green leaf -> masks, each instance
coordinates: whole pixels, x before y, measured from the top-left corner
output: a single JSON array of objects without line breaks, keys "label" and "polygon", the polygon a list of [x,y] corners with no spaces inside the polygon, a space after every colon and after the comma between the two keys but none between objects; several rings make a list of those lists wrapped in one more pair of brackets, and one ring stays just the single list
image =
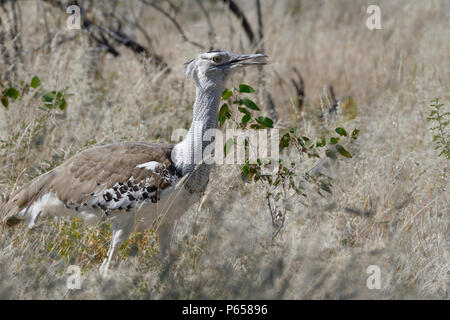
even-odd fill
[{"label": "green leaf", "polygon": [[247,161],[241,168],[241,173],[244,177],[245,176],[249,173],[249,164]]},{"label": "green leaf", "polygon": [[347,133],[345,129],[343,128],[341,128],[339,127],[334,130],[341,136],[347,136]]},{"label": "green leaf", "polygon": [[240,84],[239,87],[239,92],[242,93],[252,93],[256,92],[251,86],[244,84]]},{"label": "green leaf", "polygon": [[230,150],[234,143],[234,139],[233,138],[229,138],[226,142],[224,146],[224,153],[225,157],[227,156]]},{"label": "green leaf", "polygon": [[41,85],[40,79],[36,76],[34,76],[31,81],[30,85],[32,88],[36,88]]},{"label": "green leaf", "polygon": [[337,144],[339,142],[340,138],[338,137],[331,137],[330,140],[330,144]]},{"label": "green leaf", "polygon": [[21,96],[18,90],[14,88],[10,87],[11,88],[8,88],[3,91],[3,95],[13,99],[17,99]]},{"label": "green leaf", "polygon": [[251,179],[251,177],[249,177],[248,168],[248,164],[244,165],[241,169],[241,176],[244,181],[250,181]]},{"label": "green leaf", "polygon": [[248,111],[249,110],[243,107],[238,107],[238,110],[242,113],[246,114],[250,114],[250,112]]},{"label": "green leaf", "polygon": [[49,104],[53,104],[54,99],[55,101],[56,92],[54,91],[50,91],[52,92],[47,92],[42,96],[43,100],[44,103],[48,105]]},{"label": "green leaf", "polygon": [[67,103],[65,99],[63,98],[58,102],[57,107],[58,108],[62,111],[66,109],[67,105]]},{"label": "green leaf", "polygon": [[1,102],[5,108],[8,108],[9,102],[8,103],[8,98],[6,96],[2,96],[1,98]]},{"label": "green leaf", "polygon": [[221,125],[228,119],[231,117],[231,112],[230,114],[228,104],[224,103],[219,111],[218,117],[218,121],[219,121]]},{"label": "green leaf", "polygon": [[273,128],[273,120],[269,118],[265,117],[261,117],[263,116],[256,118],[255,120],[259,123],[265,126],[265,127],[272,128]]},{"label": "green leaf", "polygon": [[222,100],[226,100],[232,96],[232,91],[227,89],[225,89],[222,94]]},{"label": "green leaf", "polygon": [[251,114],[245,114],[242,118],[241,122],[244,124],[248,123],[251,119]]},{"label": "green leaf", "polygon": [[326,139],[324,138],[323,137],[321,141],[317,141],[316,144],[317,147],[322,147],[326,146]]},{"label": "green leaf", "polygon": [[279,144],[280,148],[285,148],[289,146],[290,140],[290,135],[291,134],[287,133],[281,137],[280,142]]},{"label": "green leaf", "polygon": [[290,133],[294,134],[297,129],[298,128],[294,127],[290,129]]},{"label": "green leaf", "polygon": [[360,132],[360,130],[356,129],[355,128],[352,132],[351,137],[352,139],[356,140]]},{"label": "green leaf", "polygon": [[343,156],[348,158],[352,158],[351,154],[343,147],[340,145],[336,145],[336,150]]},{"label": "green leaf", "polygon": [[244,105],[248,108],[253,110],[257,110],[259,111],[260,109],[253,101],[247,98],[244,98],[239,100],[239,104]]}]

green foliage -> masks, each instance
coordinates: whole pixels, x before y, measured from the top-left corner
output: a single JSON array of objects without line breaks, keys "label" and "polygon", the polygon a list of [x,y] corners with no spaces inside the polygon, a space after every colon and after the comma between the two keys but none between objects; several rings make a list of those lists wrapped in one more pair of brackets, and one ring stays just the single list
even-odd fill
[{"label": "green foliage", "polygon": [[289,147],[290,143],[290,133],[287,133],[285,134],[281,137],[279,146],[280,148],[281,149]]},{"label": "green foliage", "polygon": [[16,88],[10,87],[3,90],[2,89],[2,94],[1,101],[5,108],[8,108],[9,104],[9,100],[7,99],[11,99],[16,100],[21,98],[21,96],[19,92]]},{"label": "green foliage", "polygon": [[[58,114],[67,107],[66,97],[69,96],[66,89],[59,91],[54,90],[50,91],[46,90],[42,87],[39,77],[34,76],[29,83],[20,80],[17,84],[10,84],[6,87],[0,87],[1,96],[0,97],[1,102],[5,108],[11,107],[11,102],[16,101],[22,101],[16,106],[22,108],[21,112],[32,112],[28,106],[36,107],[37,110],[35,118],[28,122],[24,121],[21,122],[15,132],[11,132],[10,135],[0,139],[0,150],[6,150],[6,152],[14,152],[20,154],[28,154],[31,143],[37,143],[48,123],[49,118]],[[19,173],[15,169],[15,162],[11,161],[9,169],[9,183],[14,184]],[[51,161],[47,161],[47,168],[40,171],[55,167],[60,163],[60,159],[54,159]]]},{"label": "green foliage", "polygon": [[258,111],[260,110],[258,106],[251,100],[247,98],[242,98],[244,99],[240,99],[237,103],[241,105],[245,105],[247,108]]},{"label": "green foliage", "polygon": [[337,151],[343,156],[348,158],[352,158],[351,154],[343,147],[341,145],[337,145],[336,148]]},{"label": "green foliage", "polygon": [[67,103],[64,96],[64,93],[59,91],[52,91],[48,92],[44,92],[42,98],[43,101],[45,106],[46,107],[50,109],[58,109],[62,111],[66,109]]},{"label": "green foliage", "polygon": [[341,136],[346,136],[348,135],[345,129],[343,128],[341,128],[339,127],[334,130]]},{"label": "green foliage", "polygon": [[266,128],[264,127],[273,128],[273,120],[267,117],[259,117],[255,119],[261,126],[255,128],[258,129],[263,129]]},{"label": "green foliage", "polygon": [[352,132],[351,136],[353,140],[356,140],[359,134],[360,130],[356,129],[355,128]]},{"label": "green foliage", "polygon": [[231,90],[225,89],[222,94],[222,100],[224,100],[224,101],[231,97],[233,94],[233,92]]},{"label": "green foliage", "polygon": [[222,125],[225,121],[231,117],[231,112],[230,114],[228,104],[224,103],[221,108],[219,112],[218,119],[219,123]]},{"label": "green foliage", "polygon": [[439,156],[443,155],[448,159],[450,159],[450,135],[447,128],[449,123],[449,116],[450,112],[446,112],[441,108],[445,105],[441,103],[439,98],[434,98],[436,99],[431,100],[431,110],[429,115],[427,118],[428,121],[433,124],[433,127],[429,129],[433,132],[433,141],[435,145],[435,150],[440,150]]},{"label": "green foliage", "polygon": [[334,144],[333,145],[338,143],[340,139],[341,138],[335,137],[331,137],[330,140],[330,144]]},{"label": "green foliage", "polygon": [[34,76],[29,84],[22,81],[20,82],[20,86],[10,86],[1,90],[2,94],[1,93],[0,101],[5,108],[8,108],[10,100],[18,100],[22,99],[22,97],[30,92],[30,90],[34,91],[34,98],[39,98],[43,102],[43,106],[39,106],[39,108],[44,110],[49,109],[57,109],[62,111],[66,109],[67,105],[66,97],[71,96],[67,92],[68,88],[66,88],[61,91],[47,91],[42,88],[40,79],[36,76]]},{"label": "green foliage", "polygon": [[18,90],[15,88],[9,87],[11,88],[8,88],[3,91],[3,95],[10,98],[17,100],[17,99],[21,98],[21,96]]},{"label": "green foliage", "polygon": [[34,76],[31,81],[30,86],[35,89],[40,86],[41,83],[39,78],[36,76]]},{"label": "green foliage", "polygon": [[240,84],[239,87],[239,92],[242,93],[253,93],[255,92],[255,88],[254,90],[251,86],[244,84]]}]

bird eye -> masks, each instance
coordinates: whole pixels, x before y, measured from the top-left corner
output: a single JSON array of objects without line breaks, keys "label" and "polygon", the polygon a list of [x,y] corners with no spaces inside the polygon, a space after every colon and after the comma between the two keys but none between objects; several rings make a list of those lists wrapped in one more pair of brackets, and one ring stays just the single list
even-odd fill
[{"label": "bird eye", "polygon": [[222,57],[220,56],[215,56],[214,58],[213,56],[213,61],[216,63],[220,63],[222,61]]}]

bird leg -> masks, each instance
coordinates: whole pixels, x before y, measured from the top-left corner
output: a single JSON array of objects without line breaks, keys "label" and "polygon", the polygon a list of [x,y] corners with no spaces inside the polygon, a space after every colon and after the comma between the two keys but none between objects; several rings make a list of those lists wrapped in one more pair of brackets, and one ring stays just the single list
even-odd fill
[{"label": "bird leg", "polygon": [[107,273],[111,263],[115,257],[122,243],[128,239],[131,233],[132,229],[132,223],[129,221],[120,220],[111,222],[112,232],[111,243],[107,255],[107,257],[102,264],[100,268],[100,273],[105,276]]}]

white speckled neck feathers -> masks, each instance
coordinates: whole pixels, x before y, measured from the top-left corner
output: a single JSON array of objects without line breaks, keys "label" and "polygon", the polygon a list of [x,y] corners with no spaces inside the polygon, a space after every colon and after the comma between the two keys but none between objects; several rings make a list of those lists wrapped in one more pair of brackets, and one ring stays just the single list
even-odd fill
[{"label": "white speckled neck feathers", "polygon": [[[223,81],[219,81],[220,85],[206,79],[196,79],[197,88],[196,89],[196,98],[193,109],[193,121],[185,139],[174,147],[172,159],[174,160],[175,165],[182,175],[191,174],[186,184],[188,188],[193,191],[200,192],[204,191],[208,182],[211,165],[203,163],[199,164],[202,159],[204,151],[207,145],[211,143],[210,141],[203,141],[203,137],[205,132],[210,129],[217,129],[218,113],[222,93],[224,89]],[[195,172],[194,170],[197,165],[199,165]]]}]

